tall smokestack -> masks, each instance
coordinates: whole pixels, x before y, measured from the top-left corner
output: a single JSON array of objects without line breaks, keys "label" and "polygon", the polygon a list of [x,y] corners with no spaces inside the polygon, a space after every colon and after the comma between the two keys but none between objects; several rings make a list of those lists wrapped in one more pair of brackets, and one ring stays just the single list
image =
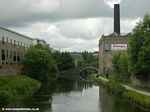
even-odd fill
[{"label": "tall smokestack", "polygon": [[120,9],[119,4],[114,4],[114,32],[118,34],[119,36],[120,34]]}]

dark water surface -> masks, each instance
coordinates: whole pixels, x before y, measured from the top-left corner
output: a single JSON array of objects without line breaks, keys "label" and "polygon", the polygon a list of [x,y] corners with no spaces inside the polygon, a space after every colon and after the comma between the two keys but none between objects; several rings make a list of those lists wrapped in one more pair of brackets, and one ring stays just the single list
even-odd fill
[{"label": "dark water surface", "polygon": [[[15,102],[8,106],[6,107],[25,108],[33,108],[40,109],[37,111],[33,111],[36,112],[150,112],[150,111],[144,108],[138,106],[128,101],[126,101],[118,97],[118,98],[115,97],[107,93],[106,89],[103,88],[92,84],[93,83],[87,83],[74,81],[66,80],[59,80],[56,82],[51,83],[47,84],[44,84],[38,92],[33,96],[29,96],[24,100],[19,100]],[[26,96],[20,96],[19,99],[21,99],[25,97]],[[23,109],[22,111],[18,111],[20,112],[24,112]]]}]

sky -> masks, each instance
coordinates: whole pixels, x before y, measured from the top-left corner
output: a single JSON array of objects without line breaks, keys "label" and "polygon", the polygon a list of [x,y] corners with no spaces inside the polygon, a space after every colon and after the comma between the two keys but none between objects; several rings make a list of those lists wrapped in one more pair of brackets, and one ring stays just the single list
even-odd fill
[{"label": "sky", "polygon": [[145,14],[150,14],[150,0],[93,0],[0,0],[0,26],[1,26],[28,36],[32,38],[37,38],[45,40],[52,48],[57,49],[64,51],[78,52],[86,50],[91,52],[98,51],[98,45],[101,35],[105,35],[113,33],[113,3],[120,3],[121,27],[121,33],[128,33],[132,31],[138,21],[139,22],[143,18]]}]

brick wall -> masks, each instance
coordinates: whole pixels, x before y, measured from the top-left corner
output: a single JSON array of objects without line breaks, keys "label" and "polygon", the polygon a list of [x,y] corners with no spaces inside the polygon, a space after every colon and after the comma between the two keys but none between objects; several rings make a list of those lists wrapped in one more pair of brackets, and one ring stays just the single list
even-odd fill
[{"label": "brick wall", "polygon": [[127,50],[123,51],[112,51],[111,49],[111,45],[114,44],[128,44],[128,36],[104,36],[104,35],[100,38],[99,43],[99,67],[100,71],[106,71],[110,69],[112,69],[112,58],[114,53],[119,52],[124,52]]}]

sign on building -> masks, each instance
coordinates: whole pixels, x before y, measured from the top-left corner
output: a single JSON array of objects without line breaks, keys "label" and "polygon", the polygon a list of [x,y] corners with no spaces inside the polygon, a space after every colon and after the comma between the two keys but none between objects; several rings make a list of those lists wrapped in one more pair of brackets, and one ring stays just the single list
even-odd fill
[{"label": "sign on building", "polygon": [[127,50],[127,44],[111,44],[111,49],[112,51],[117,50]]}]

